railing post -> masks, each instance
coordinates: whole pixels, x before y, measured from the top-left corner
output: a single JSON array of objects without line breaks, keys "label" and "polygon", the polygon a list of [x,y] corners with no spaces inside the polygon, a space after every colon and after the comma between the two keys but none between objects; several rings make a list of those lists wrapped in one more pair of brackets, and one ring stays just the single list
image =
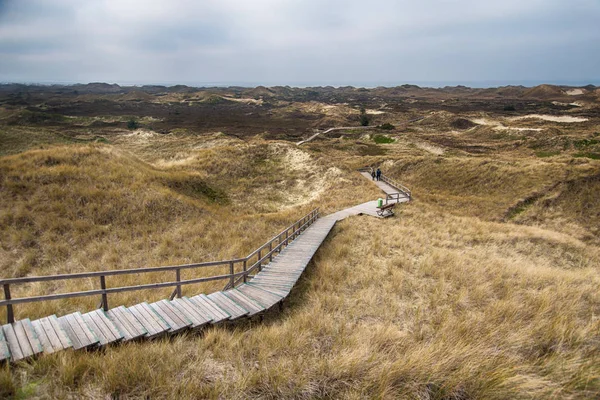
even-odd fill
[{"label": "railing post", "polygon": [[231,261],[229,262],[230,270],[230,287],[233,288],[234,288],[234,283],[235,285],[234,278],[234,265],[233,261]]},{"label": "railing post", "polygon": [[106,313],[109,309],[109,308],[106,290],[106,285],[105,276],[101,274],[100,279],[100,284],[102,291],[103,289],[102,298],[102,308]]},{"label": "railing post", "polygon": [[[12,304],[7,304],[7,323],[14,323],[14,319],[13,306]],[[11,300],[10,286],[8,283],[3,285],[4,289],[5,300]]]},{"label": "railing post", "polygon": [[247,259],[244,259],[243,264],[243,273],[244,271],[243,278],[243,282],[246,283],[247,281]]},{"label": "railing post", "polygon": [[289,242],[289,227],[286,231],[286,235],[285,244],[287,246]]},{"label": "railing post", "polygon": [[272,256],[272,240],[269,244],[269,261],[271,262],[273,257]]},{"label": "railing post", "polygon": [[260,272],[262,269],[262,260],[261,262],[262,256],[262,248],[258,250],[258,260],[257,260],[259,265],[258,266],[258,271]]},{"label": "railing post", "polygon": [[[176,297],[181,298],[182,296],[182,289],[180,284],[179,283],[176,287]],[[180,269],[176,269],[176,280],[177,282],[181,282],[181,271]]]}]

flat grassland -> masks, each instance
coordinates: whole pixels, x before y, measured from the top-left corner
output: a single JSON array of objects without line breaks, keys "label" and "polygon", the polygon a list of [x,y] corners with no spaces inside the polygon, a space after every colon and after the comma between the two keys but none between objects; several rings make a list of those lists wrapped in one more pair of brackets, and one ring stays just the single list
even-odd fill
[{"label": "flat grassland", "polygon": [[[316,206],[325,214],[381,196],[376,187],[355,172],[360,166],[375,165],[413,190],[414,201],[399,208],[396,217],[382,220],[360,215],[337,224],[280,312],[270,312],[265,317],[148,342],[126,343],[95,352],[64,352],[0,368],[0,398],[386,398],[429,399],[594,398],[600,396],[600,110],[597,89],[585,87],[576,96],[558,87],[428,90],[409,86],[390,89],[313,88],[195,89],[120,88],[90,85],[82,87],[46,88],[0,86],[0,272],[9,277],[181,264],[243,256]],[[97,297],[15,306],[17,318],[31,318],[97,308]],[[92,289],[95,282],[26,285],[15,289],[16,296]],[[359,125],[362,107],[374,129],[335,131],[298,147],[294,143],[319,128]],[[111,305],[127,305],[168,297],[169,289],[111,295]],[[220,283],[184,288],[184,295],[221,289]],[[145,283],[132,277],[117,284]],[[396,129],[376,129],[376,125],[391,123]],[[144,280],[168,279],[159,273]],[[422,115],[422,121],[404,123]]]}]

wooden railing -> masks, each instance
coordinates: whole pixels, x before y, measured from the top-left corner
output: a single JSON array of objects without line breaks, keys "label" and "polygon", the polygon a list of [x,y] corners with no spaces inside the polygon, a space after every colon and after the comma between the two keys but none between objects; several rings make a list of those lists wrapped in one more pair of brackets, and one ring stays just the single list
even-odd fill
[{"label": "wooden railing", "polygon": [[[386,197],[386,204],[388,200],[394,200],[398,201],[400,198],[400,194],[402,194],[402,197],[407,197],[410,199],[412,198],[411,191],[407,187],[382,174],[381,173],[380,180],[386,183],[396,189],[400,193],[396,194],[388,194]],[[372,168],[368,167],[364,167],[357,170],[360,172],[370,172]]]},{"label": "wooden railing", "polygon": [[382,174],[380,179],[384,182],[396,189],[410,199],[411,199],[411,191],[407,188],[401,184]]},{"label": "wooden railing", "polygon": [[[220,280],[227,280],[226,289],[234,287],[241,282],[246,282],[249,275],[256,270],[260,271],[265,261],[272,260],[274,253],[278,253],[319,218],[319,212],[317,208],[284,230],[244,258],[182,265],[145,268],[102,271],[68,274],[1,279],[0,284],[3,288],[5,299],[0,302],[0,307],[6,306],[8,323],[15,322],[13,305],[18,304],[90,296],[101,296],[101,308],[105,311],[109,310],[108,294],[169,287],[175,287],[170,299],[182,296],[182,286]],[[100,289],[29,297],[11,298],[11,285],[39,282],[80,279],[98,278]],[[171,271],[175,274],[175,281],[161,282],[138,285],[106,288],[106,277],[110,276],[153,273]],[[220,275],[184,280],[181,279],[181,271],[183,270],[222,266],[228,268],[228,272]],[[235,272],[237,266],[241,266],[241,272]]]}]

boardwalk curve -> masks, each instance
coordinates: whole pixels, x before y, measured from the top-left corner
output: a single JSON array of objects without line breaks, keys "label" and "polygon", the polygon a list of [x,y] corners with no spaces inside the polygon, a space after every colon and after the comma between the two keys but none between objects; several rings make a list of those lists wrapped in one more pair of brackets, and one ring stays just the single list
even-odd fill
[{"label": "boardwalk curve", "polygon": [[[258,315],[276,306],[281,306],[284,299],[288,296],[310,261],[337,222],[352,215],[368,215],[377,217],[377,201],[371,201],[319,218],[318,211],[312,212],[294,224],[291,236],[289,228],[244,259],[205,264],[210,265],[229,263],[231,274],[216,277],[230,281],[223,291],[187,297],[181,295],[181,286],[188,282],[195,283],[199,279],[157,284],[157,287],[176,286],[173,297],[149,304],[145,302],[128,307],[120,306],[108,309],[107,295],[116,289],[107,289],[104,284],[105,271],[100,278],[103,288],[97,291],[80,292],[71,297],[87,295],[102,295],[103,307],[84,314],[77,312],[58,317],[54,315],[32,321],[27,318],[3,324],[0,330],[0,360],[15,362],[41,354],[48,354],[63,350],[96,348],[119,342],[154,338],[187,330]],[[5,292],[5,300],[0,302],[0,306],[7,306],[9,321],[13,316],[12,305],[32,301],[32,298],[10,299],[10,284],[39,280],[52,280],[47,277],[32,277],[0,280]],[[410,200],[410,191],[401,185],[394,186],[394,182],[384,177],[383,181],[374,181],[386,195],[386,202],[405,202]],[[153,270],[175,268],[179,279],[181,269],[195,267],[188,265],[173,267],[160,267]],[[243,262],[244,269],[242,273],[235,273],[234,262]],[[74,276],[102,274],[98,273],[63,275],[58,279],[68,279]],[[255,256],[258,261],[247,269],[247,262]],[[66,295],[40,296],[40,298],[56,299]],[[361,173],[371,180],[370,174]]]}]

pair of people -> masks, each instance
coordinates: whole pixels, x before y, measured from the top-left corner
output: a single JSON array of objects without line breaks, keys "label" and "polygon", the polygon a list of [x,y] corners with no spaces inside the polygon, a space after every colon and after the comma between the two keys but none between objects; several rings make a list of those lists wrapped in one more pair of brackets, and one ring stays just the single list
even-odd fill
[{"label": "pair of people", "polygon": [[373,180],[374,180],[380,181],[381,176],[381,172],[380,168],[377,168],[377,170],[373,170],[375,169],[371,167],[371,175]]}]

